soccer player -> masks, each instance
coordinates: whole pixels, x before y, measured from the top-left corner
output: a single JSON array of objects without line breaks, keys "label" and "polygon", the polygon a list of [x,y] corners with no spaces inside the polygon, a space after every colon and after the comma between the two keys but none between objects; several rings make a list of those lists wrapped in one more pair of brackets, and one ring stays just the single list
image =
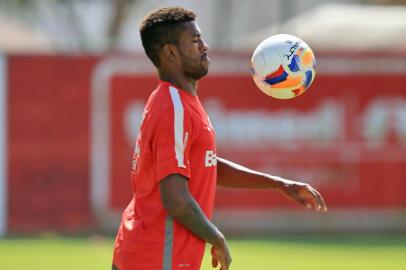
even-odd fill
[{"label": "soccer player", "polygon": [[135,148],[131,173],[131,181],[133,192],[133,198],[123,213],[114,248],[113,269],[126,270],[200,270],[206,242],[211,245],[212,265],[223,270],[228,270],[232,261],[225,237],[211,221],[216,185],[241,188],[272,188],[306,207],[321,211],[327,210],[322,196],[309,185],[254,171],[216,156],[216,146],[213,128],[197,94],[198,81],[207,74],[210,60],[208,56],[208,45],[204,42],[193,12],[179,7],[169,7],[154,11],[146,16],[141,23],[140,32],[143,46],[147,55],[157,69],[160,84],[151,94],[146,105]]}]

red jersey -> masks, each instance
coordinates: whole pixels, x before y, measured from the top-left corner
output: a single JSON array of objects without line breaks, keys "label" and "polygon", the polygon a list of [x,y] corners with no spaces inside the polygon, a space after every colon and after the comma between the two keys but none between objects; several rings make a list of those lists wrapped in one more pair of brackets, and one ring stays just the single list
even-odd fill
[{"label": "red jersey", "polygon": [[161,81],[158,87],[151,95],[146,105],[134,153],[131,175],[131,183],[134,195],[132,200],[124,211],[115,244],[113,262],[120,270],[173,270],[177,269],[186,270],[199,270],[204,253],[205,242],[194,235],[170,217],[162,204],[159,183],[167,176],[171,174],[180,174],[189,179],[188,186],[191,193],[206,215],[211,218],[214,201],[216,182],[216,150],[214,132],[207,115],[198,98],[172,84]]}]

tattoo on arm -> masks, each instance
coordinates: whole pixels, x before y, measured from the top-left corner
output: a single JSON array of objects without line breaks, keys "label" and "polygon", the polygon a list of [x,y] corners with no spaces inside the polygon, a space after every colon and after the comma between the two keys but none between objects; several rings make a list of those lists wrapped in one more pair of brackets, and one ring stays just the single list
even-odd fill
[{"label": "tattoo on arm", "polygon": [[169,215],[191,232],[203,240],[213,245],[219,245],[224,241],[224,237],[220,231],[217,228],[207,217],[188,189],[188,180],[184,177],[180,175],[174,174],[161,181],[160,187],[162,202]]},{"label": "tattoo on arm", "polygon": [[173,217],[180,223],[190,231],[197,236],[207,242],[211,244],[216,245],[220,237],[223,237],[222,233],[220,232],[214,224],[210,222],[197,203],[191,195],[188,200],[177,212]]}]

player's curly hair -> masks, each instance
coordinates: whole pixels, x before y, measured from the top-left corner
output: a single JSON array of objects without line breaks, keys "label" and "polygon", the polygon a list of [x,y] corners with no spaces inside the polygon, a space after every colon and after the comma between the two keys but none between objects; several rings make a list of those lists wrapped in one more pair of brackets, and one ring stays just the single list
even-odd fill
[{"label": "player's curly hair", "polygon": [[181,7],[165,7],[153,11],[144,17],[139,28],[143,47],[148,57],[156,67],[160,67],[159,52],[165,44],[178,44],[178,40],[182,29],[182,24],[186,22],[194,21],[196,16],[194,12]]}]

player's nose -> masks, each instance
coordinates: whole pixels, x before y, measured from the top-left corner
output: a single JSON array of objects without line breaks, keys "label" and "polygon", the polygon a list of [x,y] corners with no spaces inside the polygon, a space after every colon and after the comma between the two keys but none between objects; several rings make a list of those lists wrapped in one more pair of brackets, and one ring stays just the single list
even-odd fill
[{"label": "player's nose", "polygon": [[202,49],[203,51],[207,51],[209,49],[209,45],[203,40],[202,41]]}]

